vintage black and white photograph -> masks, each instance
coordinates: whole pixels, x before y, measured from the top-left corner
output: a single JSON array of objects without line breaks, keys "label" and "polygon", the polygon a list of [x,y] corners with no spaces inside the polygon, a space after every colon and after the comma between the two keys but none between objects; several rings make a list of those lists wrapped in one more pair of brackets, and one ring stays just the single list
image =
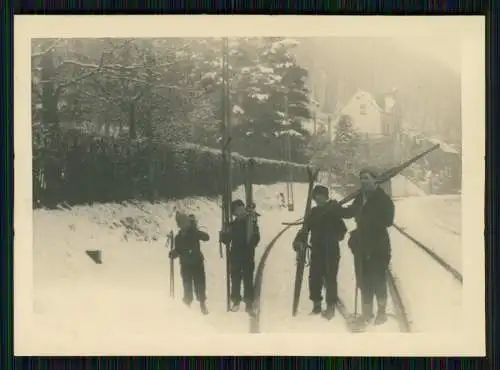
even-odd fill
[{"label": "vintage black and white photograph", "polygon": [[[186,342],[185,354],[198,352],[188,346],[203,336],[205,345],[217,346],[217,335],[248,336],[259,334],[284,334],[307,342],[307,335],[332,335],[320,348],[331,348],[332,357],[343,341],[385,342],[375,335],[390,334],[461,338],[475,320],[484,331],[484,318],[469,313],[471,305],[484,314],[484,303],[466,295],[465,280],[482,284],[484,265],[483,236],[468,232],[473,244],[464,242],[465,229],[482,219],[483,163],[483,152],[470,156],[467,170],[463,160],[476,144],[465,143],[466,132],[485,130],[474,111],[484,109],[482,82],[463,75],[483,76],[484,61],[464,64],[466,35],[454,32],[406,36],[400,28],[380,35],[368,29],[363,33],[323,35],[299,33],[308,22],[260,35],[246,16],[247,33],[234,35],[227,29],[211,36],[209,27],[195,34],[140,35],[148,20],[134,26],[133,18],[118,29],[105,20],[96,28],[107,33],[85,36],[70,22],[60,23],[65,33],[45,25],[39,33],[34,22],[22,64],[30,69],[14,72],[32,85],[22,86],[24,116],[14,123],[27,139],[24,187],[29,193],[20,196],[31,214],[26,215],[29,256],[30,301],[22,309],[31,315],[19,340],[19,347],[36,353],[118,353],[137,344],[164,355]],[[478,199],[479,208],[465,209],[462,195]],[[484,338],[469,336],[470,348],[482,348]],[[206,16],[216,26],[220,16]],[[315,341],[301,344],[314,351]],[[478,257],[464,259],[466,249]],[[474,181],[466,190],[464,180]]]}]

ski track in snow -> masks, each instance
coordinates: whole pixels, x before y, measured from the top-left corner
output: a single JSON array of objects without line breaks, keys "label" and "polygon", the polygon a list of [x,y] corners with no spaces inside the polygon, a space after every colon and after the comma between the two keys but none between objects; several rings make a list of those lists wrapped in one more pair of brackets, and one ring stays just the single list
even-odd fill
[{"label": "ski track in snow", "polygon": [[[460,196],[452,195],[450,196],[437,196],[411,197],[396,201],[396,219],[395,224],[401,227],[409,234],[431,249],[459,272],[462,273],[462,251],[461,228],[461,209]],[[414,216],[418,214],[418,219]]]},{"label": "ski track in snow", "polygon": [[[225,261],[219,257],[218,234],[220,227],[220,210],[218,202],[200,198],[188,200],[153,204],[112,204],[74,207],[70,210],[35,210],[34,215],[34,280],[33,329],[30,335],[31,350],[40,353],[74,353],[75,346],[87,352],[99,353],[103,346],[114,352],[124,343],[141,343],[159,350],[167,348],[177,335],[200,334],[249,333],[249,319],[245,312],[227,313],[225,299]],[[412,322],[412,331],[452,330],[460,319],[461,287],[452,277],[428,256],[395,230],[390,230],[393,251],[392,270],[398,281],[406,308]],[[295,259],[291,244],[298,227],[292,227],[279,238],[270,254],[264,270],[261,304],[261,333],[314,332],[326,333],[345,332],[347,328],[339,312],[330,323],[319,317],[308,317],[311,306],[308,296],[307,271],[305,271],[298,316],[292,318],[291,312]],[[209,233],[211,241],[201,244],[205,260],[209,315],[202,316],[195,301],[190,309],[181,304],[182,292],[178,261],[175,264],[175,299],[169,298],[169,269],[168,250],[165,246],[167,234],[174,226],[175,205],[196,214],[201,228]],[[454,211],[441,215],[442,208],[436,207],[434,219],[429,217],[429,209],[421,219],[420,234],[410,228],[415,223],[403,225],[402,221],[417,209],[428,208],[429,204],[418,207],[425,202],[445,203],[449,209],[459,208],[460,200],[446,201],[444,197],[414,197],[396,201],[396,221],[441,256],[445,248],[447,260],[461,260],[461,245],[440,244],[453,233],[444,227],[433,229],[423,226],[436,220],[446,223]],[[271,186],[254,186],[254,195],[260,214],[261,242],[256,251],[256,266],[267,244],[283,227],[280,222],[294,220],[302,216],[308,184],[294,184],[295,211],[291,212],[279,207],[278,193],[285,190],[284,183]],[[348,310],[354,312],[354,271],[346,236],[341,245],[341,259],[338,277],[339,295]],[[104,264],[95,265],[85,253],[86,249],[101,249]],[[388,323],[373,330],[385,332],[399,332],[398,325],[390,318]],[[244,199],[243,187],[232,195]],[[457,222],[449,228],[461,230]],[[388,312],[393,311],[390,300]],[[354,223],[347,221],[350,230]]]}]

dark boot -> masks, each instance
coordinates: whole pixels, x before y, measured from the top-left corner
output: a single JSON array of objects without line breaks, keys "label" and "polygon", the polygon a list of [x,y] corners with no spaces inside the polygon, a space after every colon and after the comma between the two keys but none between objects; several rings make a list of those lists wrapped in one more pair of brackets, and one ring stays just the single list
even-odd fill
[{"label": "dark boot", "polygon": [[250,315],[251,316],[255,315],[254,314],[254,311],[252,303],[246,303],[246,305],[245,309],[246,313]]},{"label": "dark boot", "polygon": [[380,304],[378,308],[377,315],[374,321],[375,326],[376,325],[380,325],[384,324],[387,320],[387,316],[385,308],[385,304]]},{"label": "dark boot", "polygon": [[387,315],[385,312],[385,308],[387,305],[386,301],[385,300],[381,300],[381,302],[379,302],[377,310],[377,316],[375,319],[374,324],[376,325],[380,325],[384,324],[387,320]]},{"label": "dark boot", "polygon": [[372,304],[366,303],[368,304],[363,304],[362,311],[362,320],[366,322],[367,324],[369,323],[373,320],[374,316],[373,312],[373,308]]},{"label": "dark boot", "polygon": [[367,313],[369,314],[364,314],[361,316],[362,322],[363,320],[365,324],[370,324],[374,318],[374,316],[375,315]]},{"label": "dark boot", "polygon": [[326,309],[323,313],[323,317],[327,319],[327,320],[331,320],[335,315],[335,305],[328,305]]},{"label": "dark boot", "polygon": [[230,309],[233,312],[238,312],[240,309],[240,303],[238,302],[233,302],[233,303]]},{"label": "dark boot", "polygon": [[383,312],[379,313],[378,313],[374,321],[374,325],[380,325],[384,324],[387,320],[387,314]]},{"label": "dark boot", "polygon": [[208,315],[208,313],[209,313],[207,308],[206,305],[205,301],[201,301],[203,302],[200,302],[200,309],[203,315]]},{"label": "dark boot", "polygon": [[314,302],[312,311],[311,311],[310,315],[316,315],[321,314],[322,310],[321,302]]}]

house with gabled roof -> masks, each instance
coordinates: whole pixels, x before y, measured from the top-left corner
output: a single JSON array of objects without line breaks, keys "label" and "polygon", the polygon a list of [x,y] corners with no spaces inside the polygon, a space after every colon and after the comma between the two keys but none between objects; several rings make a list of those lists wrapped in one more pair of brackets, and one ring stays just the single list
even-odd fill
[{"label": "house with gabled roof", "polygon": [[386,133],[385,123],[383,117],[385,113],[383,109],[379,106],[372,95],[366,91],[358,90],[342,109],[338,113],[337,117],[333,123],[335,127],[340,119],[344,114],[350,116],[354,126],[359,133],[378,136]]}]

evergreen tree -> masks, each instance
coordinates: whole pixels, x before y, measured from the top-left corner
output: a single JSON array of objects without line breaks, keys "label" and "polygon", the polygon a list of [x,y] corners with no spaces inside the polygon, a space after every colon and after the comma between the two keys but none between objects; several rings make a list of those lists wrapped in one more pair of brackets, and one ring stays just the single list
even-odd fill
[{"label": "evergreen tree", "polygon": [[355,129],[351,117],[347,115],[341,116],[335,129],[335,136],[333,141],[332,150],[330,154],[330,158],[334,172],[336,172],[340,175],[348,178],[356,174],[357,170],[358,157],[360,141],[360,135]]}]

